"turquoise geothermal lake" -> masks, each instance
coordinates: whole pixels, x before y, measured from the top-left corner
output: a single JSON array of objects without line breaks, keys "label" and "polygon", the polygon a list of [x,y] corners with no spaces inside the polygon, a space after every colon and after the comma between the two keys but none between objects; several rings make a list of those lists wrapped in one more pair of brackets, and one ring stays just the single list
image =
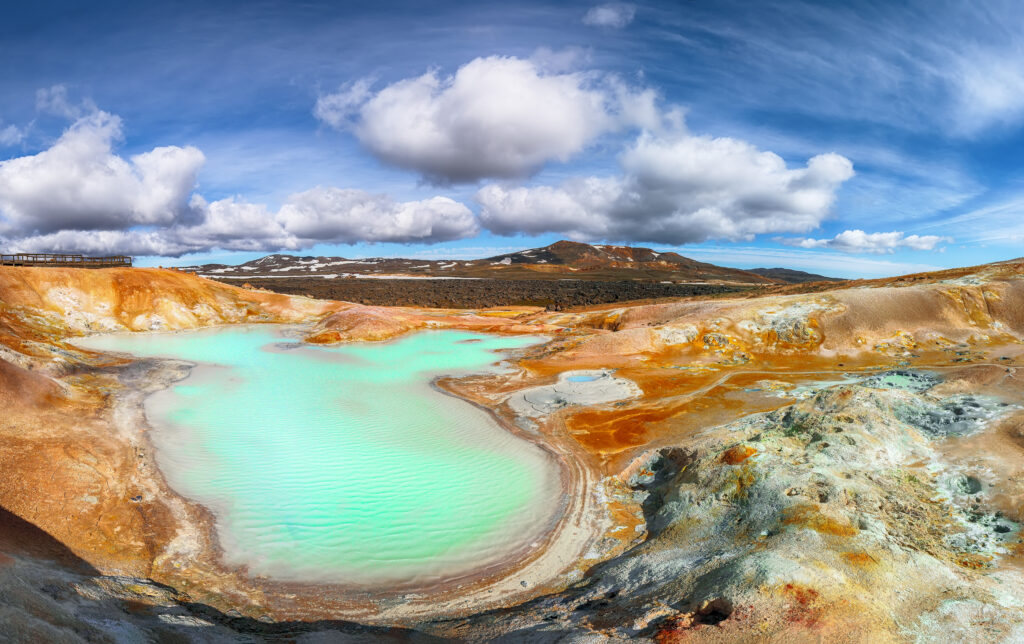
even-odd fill
[{"label": "turquoise geothermal lake", "polygon": [[538,338],[493,336],[454,331],[425,331],[388,343],[364,343],[330,347],[305,346],[272,326],[244,326],[185,332],[97,335],[79,341],[80,346],[147,357],[173,358],[196,364],[187,378],[146,398],[145,406],[159,465],[174,490],[214,510],[226,564],[248,566],[250,573],[279,580],[372,585],[404,583],[423,584],[453,578],[523,553],[549,530],[562,497],[558,466],[544,450],[505,431],[486,412],[431,387],[436,375],[486,371],[503,357],[495,352],[539,342]]}]

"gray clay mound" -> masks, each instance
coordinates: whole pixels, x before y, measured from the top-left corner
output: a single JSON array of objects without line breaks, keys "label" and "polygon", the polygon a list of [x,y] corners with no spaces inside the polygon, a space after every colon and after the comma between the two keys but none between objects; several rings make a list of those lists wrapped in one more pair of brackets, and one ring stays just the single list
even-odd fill
[{"label": "gray clay mound", "polygon": [[979,429],[998,413],[999,403],[995,400],[987,397],[970,395],[957,395],[932,404],[908,406],[897,411],[897,416],[903,421],[934,437],[959,436],[971,433]]},{"label": "gray clay mound", "polygon": [[870,376],[861,383],[864,386],[879,389],[898,389],[920,393],[932,388],[940,382],[939,378],[933,374],[925,372],[906,370],[894,370]]},{"label": "gray clay mound", "polygon": [[640,393],[639,387],[631,381],[613,376],[612,372],[603,370],[563,372],[555,384],[532,388],[515,393],[508,399],[508,404],[518,416],[537,418],[571,405],[596,405],[637,397]]}]

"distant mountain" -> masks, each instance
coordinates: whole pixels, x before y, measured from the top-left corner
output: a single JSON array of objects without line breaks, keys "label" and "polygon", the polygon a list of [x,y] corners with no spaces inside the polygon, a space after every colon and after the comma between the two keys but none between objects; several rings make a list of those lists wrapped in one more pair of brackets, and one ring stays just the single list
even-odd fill
[{"label": "distant mountain", "polygon": [[560,241],[545,247],[525,250],[480,260],[503,268],[503,273],[537,278],[544,274],[564,277],[567,272],[580,279],[634,279],[708,281],[761,284],[773,283],[774,280],[739,270],[696,261],[673,252],[658,252],[649,248],[607,245],[596,245],[567,241]]},{"label": "distant mountain", "polygon": [[795,284],[819,281],[831,281],[835,282],[846,281],[840,278],[829,277],[797,270],[782,268],[756,268],[747,270],[749,272],[791,284]]},{"label": "distant mountain", "polygon": [[660,253],[648,248],[623,246],[596,245],[567,241],[560,241],[543,248],[530,249],[488,258],[488,261],[504,263],[507,259],[511,264],[542,264],[546,263],[573,266],[578,268],[597,266],[625,266],[634,267],[645,264],[667,263],[698,267],[700,263],[672,252]]},{"label": "distant mountain", "polygon": [[476,260],[430,260],[383,258],[355,259],[274,254],[235,266],[216,264],[185,267],[181,269],[212,278],[227,279],[247,279],[321,276],[327,278],[361,277],[366,278],[490,278],[544,280],[575,279],[599,281],[637,280],[667,282],[744,284],[772,284],[785,282],[773,277],[696,261],[672,252],[658,252],[648,248],[589,244],[560,240],[552,245]]}]

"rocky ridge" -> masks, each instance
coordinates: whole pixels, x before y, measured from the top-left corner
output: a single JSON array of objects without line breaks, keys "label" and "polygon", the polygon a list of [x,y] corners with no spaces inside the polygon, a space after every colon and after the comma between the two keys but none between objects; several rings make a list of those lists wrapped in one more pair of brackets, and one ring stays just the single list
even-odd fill
[{"label": "rocky ridge", "polygon": [[604,245],[592,245],[576,242],[560,241],[547,246],[476,260],[435,260],[388,258],[349,259],[338,257],[321,257],[275,254],[234,266],[216,264],[182,267],[183,270],[216,279],[278,279],[287,277],[356,278],[436,278],[530,280],[556,280],[563,279],[609,281],[634,280],[698,283],[763,284],[786,283],[786,280],[696,261],[672,252],[658,252],[648,248]]}]

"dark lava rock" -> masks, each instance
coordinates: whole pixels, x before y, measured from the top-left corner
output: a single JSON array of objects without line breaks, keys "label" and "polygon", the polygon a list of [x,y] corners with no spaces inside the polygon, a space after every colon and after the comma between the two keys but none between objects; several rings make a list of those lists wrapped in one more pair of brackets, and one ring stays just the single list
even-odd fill
[{"label": "dark lava rock", "polygon": [[[554,310],[577,306],[597,305],[625,301],[707,295],[739,291],[745,288],[707,284],[671,284],[647,281],[520,280],[485,279],[326,279],[319,277],[246,280],[252,286],[280,293],[381,306],[412,306],[436,308],[482,308],[498,306],[539,306]],[[238,280],[223,280],[236,286]]]}]

